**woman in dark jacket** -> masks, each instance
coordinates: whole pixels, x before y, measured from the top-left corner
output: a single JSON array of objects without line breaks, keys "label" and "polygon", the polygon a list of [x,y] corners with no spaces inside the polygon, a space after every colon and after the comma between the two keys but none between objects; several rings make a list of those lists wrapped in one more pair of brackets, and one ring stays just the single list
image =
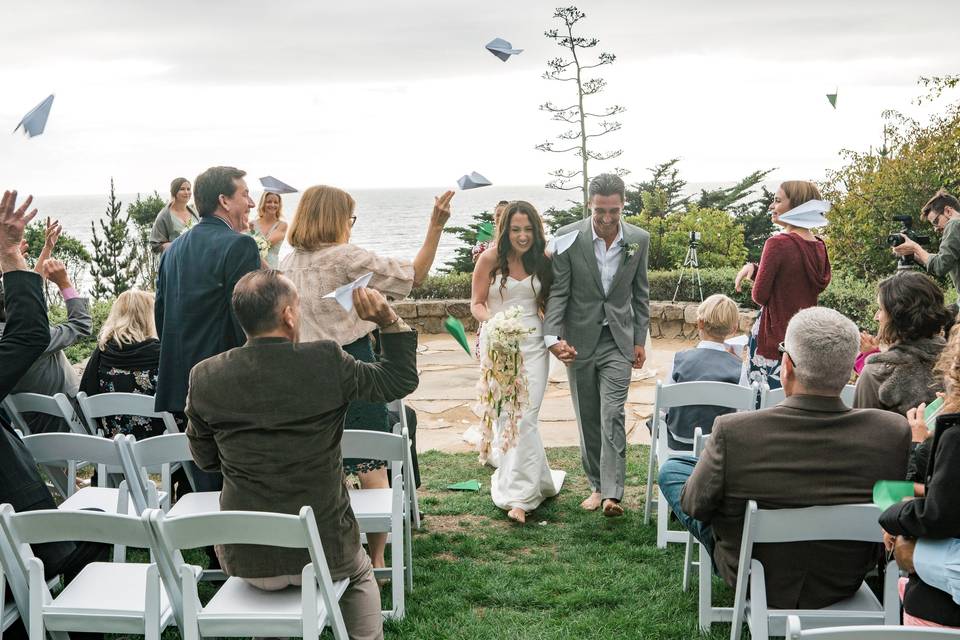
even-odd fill
[{"label": "woman in dark jacket", "polygon": [[[160,347],[154,320],[154,294],[138,290],[130,290],[118,296],[99,334],[97,348],[91,356],[84,371],[79,389],[90,396],[102,393],[121,392],[154,395],[159,367]],[[99,420],[103,436],[114,438],[117,434],[134,435],[137,440],[165,433],[165,426],[162,419],[133,416],[108,416]]]},{"label": "woman in dark jacket", "polygon": [[[960,537],[960,430],[960,362],[957,358],[960,345],[960,332],[953,332],[949,348],[941,362],[948,360],[945,377],[947,389],[943,414],[937,418],[924,485],[924,496],[890,506],[880,517],[880,524],[891,537],[944,539]],[[949,594],[925,583],[912,572],[902,591],[905,619],[911,617],[943,626],[960,627],[960,607]],[[912,412],[911,426],[915,432],[921,427],[914,422],[923,422],[923,411]]]}]

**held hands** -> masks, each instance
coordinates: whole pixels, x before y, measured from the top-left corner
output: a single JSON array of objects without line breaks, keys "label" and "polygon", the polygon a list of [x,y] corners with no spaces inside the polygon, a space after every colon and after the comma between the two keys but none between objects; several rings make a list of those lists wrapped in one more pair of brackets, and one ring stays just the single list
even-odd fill
[{"label": "held hands", "polygon": [[575,360],[577,353],[575,348],[564,340],[560,340],[549,348],[550,352],[566,365],[570,364]]},{"label": "held hands", "polygon": [[925,441],[929,437],[930,433],[924,418],[924,412],[926,408],[926,403],[921,403],[918,407],[909,409],[906,415],[909,424],[911,428],[912,436],[912,441],[917,443]]},{"label": "held hands", "polygon": [[360,319],[374,323],[382,328],[390,325],[398,320],[398,316],[380,292],[369,288],[360,288],[353,291],[353,299],[355,311]]},{"label": "held hands", "polygon": [[430,225],[434,227],[438,227],[442,229],[449,219],[451,214],[450,203],[455,192],[450,189],[443,194],[435,198],[435,204],[432,212]]},{"label": "held hands", "polygon": [[62,261],[55,259],[49,259],[44,263],[42,275],[48,280],[54,283],[61,290],[71,287],[71,283],[67,274],[65,266]]},{"label": "held hands", "polygon": [[749,263],[743,266],[735,278],[735,292],[742,292],[742,282],[751,280],[751,277],[753,273],[753,265]]}]

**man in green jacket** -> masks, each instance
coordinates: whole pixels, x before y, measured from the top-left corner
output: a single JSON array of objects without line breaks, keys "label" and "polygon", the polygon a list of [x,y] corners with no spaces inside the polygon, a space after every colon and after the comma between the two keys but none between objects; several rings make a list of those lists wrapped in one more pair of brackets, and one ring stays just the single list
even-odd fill
[{"label": "man in green jacket", "polygon": [[938,253],[931,254],[918,244],[905,236],[903,243],[893,248],[893,252],[898,256],[912,255],[915,261],[926,268],[927,272],[940,277],[948,275],[956,288],[960,291],[960,201],[941,188],[922,208],[921,218],[930,222],[942,236]]}]

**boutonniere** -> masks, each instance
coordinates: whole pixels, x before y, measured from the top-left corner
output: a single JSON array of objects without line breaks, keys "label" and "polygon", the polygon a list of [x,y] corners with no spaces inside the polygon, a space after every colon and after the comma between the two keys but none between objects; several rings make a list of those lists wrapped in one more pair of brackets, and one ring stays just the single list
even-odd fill
[{"label": "boutonniere", "polygon": [[621,243],[623,250],[624,258],[624,262],[628,261],[631,258],[639,251],[640,247],[639,243],[628,243],[630,244]]}]

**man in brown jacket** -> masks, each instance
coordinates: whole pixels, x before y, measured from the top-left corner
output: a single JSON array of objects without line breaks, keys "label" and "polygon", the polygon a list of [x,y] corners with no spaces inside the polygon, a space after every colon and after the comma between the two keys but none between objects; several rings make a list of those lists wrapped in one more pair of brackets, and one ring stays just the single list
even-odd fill
[{"label": "man in brown jacket", "polygon": [[[731,587],[736,581],[746,501],[756,500],[760,509],[794,508],[871,502],[873,485],[878,479],[901,480],[906,469],[912,433],[904,416],[876,409],[848,409],[838,397],[849,377],[858,350],[859,334],[853,322],[834,310],[816,307],[798,312],[789,323],[781,350],[783,354],[781,373],[786,400],[770,409],[718,416],[712,434],[699,461],[691,457],[674,458],[661,465],[660,486],[678,519],[711,550],[717,571]],[[822,542],[756,545],[752,554],[765,568],[768,604],[774,608],[821,608],[853,595],[878,557],[880,546],[866,542]]]},{"label": "man in brown jacket", "polygon": [[[351,639],[383,638],[380,595],[368,557],[361,546],[358,525],[353,514],[344,477],[340,445],[348,403],[358,399],[377,402],[402,398],[417,388],[416,354],[417,336],[374,289],[355,290],[354,305],[359,318],[376,323],[381,329],[382,357],[379,363],[357,362],[333,341],[298,343],[299,298],[291,281],[274,269],[248,273],[237,282],[232,298],[233,310],[248,338],[246,344],[198,363],[191,371],[186,413],[189,419],[187,433],[195,462],[203,469],[224,474],[221,509],[298,513],[303,504],[312,506],[332,579],[350,578],[350,585],[340,601],[345,623]],[[299,583],[301,570],[310,560],[306,551],[249,545],[225,545],[216,549],[226,574],[241,577],[259,588],[273,590]]]}]

